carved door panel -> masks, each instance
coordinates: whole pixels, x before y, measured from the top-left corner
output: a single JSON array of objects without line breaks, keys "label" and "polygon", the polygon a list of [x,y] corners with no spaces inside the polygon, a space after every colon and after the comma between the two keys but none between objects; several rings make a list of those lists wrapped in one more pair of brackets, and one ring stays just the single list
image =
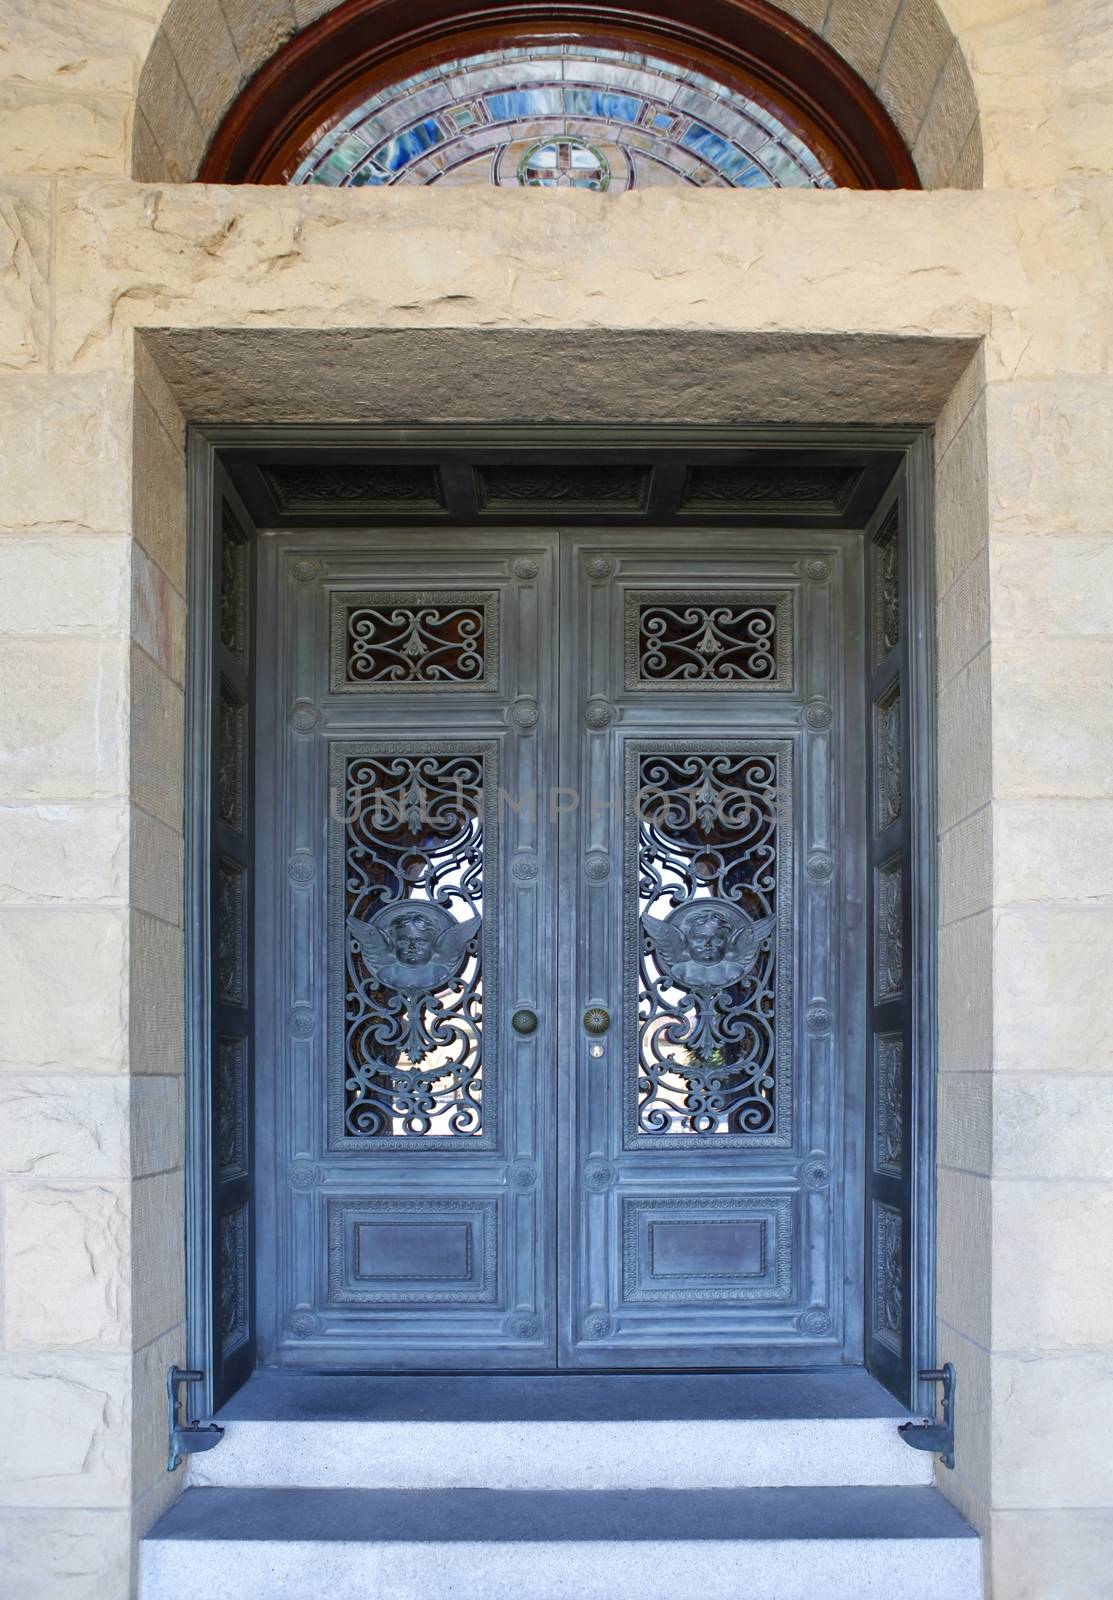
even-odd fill
[{"label": "carved door panel", "polygon": [[407,534],[404,541],[339,535],[327,547],[284,536],[264,541],[262,607],[271,620],[268,725],[276,729],[269,764],[261,767],[273,901],[260,920],[261,969],[277,975],[261,1048],[260,1099],[274,1162],[265,1180],[270,1209],[260,1246],[261,1280],[272,1301],[260,1331],[267,1360],[316,1368],[537,1367],[553,1359],[550,1118],[554,1032],[531,1026],[548,983],[553,857],[533,799],[551,784],[555,570],[551,540],[525,537],[511,550],[470,538],[449,552],[434,537]]},{"label": "carved door panel", "polygon": [[265,1361],[321,1369],[755,1366],[861,1359],[864,802],[860,541],[845,535],[686,533],[618,532],[594,537],[533,531],[520,534],[270,534],[260,540],[258,1038],[260,1347]]},{"label": "carved door panel", "polygon": [[576,938],[562,942],[568,1000],[562,1090],[565,1231],[562,1363],[581,1366],[794,1365],[861,1358],[861,1114],[864,881],[861,723],[860,544],[784,533],[771,536],[712,534],[649,541],[641,534],[570,540],[564,554],[565,620],[563,773],[575,771],[584,802],[563,819],[564,905],[575,908]]}]

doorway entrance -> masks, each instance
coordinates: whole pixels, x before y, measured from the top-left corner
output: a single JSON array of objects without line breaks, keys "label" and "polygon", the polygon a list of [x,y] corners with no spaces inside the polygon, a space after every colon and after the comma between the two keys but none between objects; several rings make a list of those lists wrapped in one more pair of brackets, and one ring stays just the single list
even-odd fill
[{"label": "doorway entrance", "polygon": [[317,1369],[796,1366],[861,1358],[861,1123],[864,1089],[864,816],[861,538],[703,530],[514,531],[465,540],[420,530],[267,538],[260,543],[257,977],[261,993],[258,1094],[269,1137],[257,1143],[264,1215],[273,1219],[264,1360]]},{"label": "doorway entrance", "polygon": [[197,441],[214,492],[196,574],[212,633],[195,628],[193,706],[201,708],[193,817],[198,1053],[193,1133],[196,1353],[219,1401],[261,1364],[304,1371],[729,1370],[864,1364],[904,1399],[930,1356],[930,787],[912,778],[929,770],[922,434],[824,438],[817,447],[675,429],[651,447],[616,433],[502,443],[337,429],[319,446],[217,431]]}]

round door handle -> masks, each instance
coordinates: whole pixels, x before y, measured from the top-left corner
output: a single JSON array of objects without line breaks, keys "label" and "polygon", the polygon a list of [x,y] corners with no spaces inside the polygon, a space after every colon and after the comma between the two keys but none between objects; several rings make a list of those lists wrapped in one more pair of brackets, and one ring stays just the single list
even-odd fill
[{"label": "round door handle", "polygon": [[583,1014],[583,1025],[587,1033],[595,1038],[603,1035],[609,1030],[611,1022],[610,1014],[604,1007],[594,1006],[588,1008]]},{"label": "round door handle", "polygon": [[511,1025],[515,1032],[522,1036],[529,1036],[537,1030],[539,1020],[537,1014],[533,1009],[523,1007],[514,1011],[511,1018]]}]

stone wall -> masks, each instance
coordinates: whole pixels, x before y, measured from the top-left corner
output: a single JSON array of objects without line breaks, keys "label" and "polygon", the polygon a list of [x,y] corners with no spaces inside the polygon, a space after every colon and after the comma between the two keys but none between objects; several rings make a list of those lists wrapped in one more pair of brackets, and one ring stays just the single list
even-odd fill
[{"label": "stone wall", "polygon": [[[181,1349],[182,739],[185,513],[182,418],[936,420],[940,796],[940,1342],[960,1369],[959,1468],[940,1480],[987,1537],[997,1600],[1063,1600],[1106,1593],[1113,1560],[1113,1276],[1113,1032],[1107,972],[1113,952],[1113,659],[1112,285],[1113,17],[1095,0],[949,0],[945,9],[980,101],[987,189],[901,194],[387,194],[208,188],[130,181],[137,81],[164,12],[164,0],[5,0],[0,75],[0,429],[6,460],[0,479],[0,969],[5,977],[0,1052],[0,1214],[3,1230],[0,1541],[26,1600],[124,1600],[132,1541],[181,1482],[162,1471],[164,1367]],[[832,0],[825,26],[853,17],[880,36],[887,0]],[[153,50],[204,51],[179,2]],[[224,3],[234,42],[247,15],[272,19],[290,7]]]}]

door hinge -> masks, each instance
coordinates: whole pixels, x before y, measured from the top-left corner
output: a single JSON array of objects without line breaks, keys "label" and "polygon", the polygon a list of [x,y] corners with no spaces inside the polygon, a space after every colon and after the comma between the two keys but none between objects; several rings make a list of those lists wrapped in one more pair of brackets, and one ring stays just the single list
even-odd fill
[{"label": "door hinge", "polygon": [[906,1444],[915,1449],[939,1454],[945,1467],[953,1470],[955,1463],[954,1409],[955,1403],[956,1375],[954,1365],[948,1361],[941,1369],[922,1369],[918,1375],[922,1382],[942,1383],[943,1388],[942,1409],[943,1413],[941,1422],[925,1421],[903,1423],[897,1430]]},{"label": "door hinge", "polygon": [[168,1432],[169,1436],[167,1470],[172,1473],[180,1464],[183,1456],[213,1449],[224,1436],[224,1428],[212,1422],[203,1424],[197,1420],[185,1421],[182,1415],[182,1392],[185,1386],[203,1381],[204,1374],[201,1370],[183,1369],[173,1365],[167,1371]]}]

